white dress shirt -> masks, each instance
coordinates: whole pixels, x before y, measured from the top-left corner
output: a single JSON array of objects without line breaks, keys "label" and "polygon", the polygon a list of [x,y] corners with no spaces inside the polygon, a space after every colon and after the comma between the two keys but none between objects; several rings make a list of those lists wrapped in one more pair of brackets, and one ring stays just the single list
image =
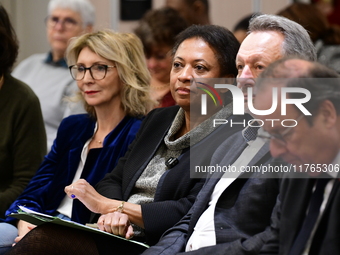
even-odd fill
[{"label": "white dress shirt", "polygon": [[[214,215],[216,204],[219,198],[224,191],[241,173],[240,170],[237,175],[233,175],[233,178],[228,177],[229,172],[226,172],[218,182],[215,187],[210,199],[209,206],[200,217],[196,224],[193,232],[187,243],[186,247],[186,251],[196,250],[200,248],[209,246],[216,245],[216,240],[214,224]],[[259,138],[255,138],[257,140],[248,142],[248,145],[238,158],[233,164],[238,170],[243,166],[247,166],[264,144],[263,140]]]}]

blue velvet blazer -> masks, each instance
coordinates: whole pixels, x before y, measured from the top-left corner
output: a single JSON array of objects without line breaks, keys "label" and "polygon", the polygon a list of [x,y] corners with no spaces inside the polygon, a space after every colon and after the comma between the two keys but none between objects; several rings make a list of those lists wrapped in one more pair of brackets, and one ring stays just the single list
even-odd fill
[{"label": "blue velvet blazer", "polygon": [[[58,130],[57,136],[50,152],[45,158],[37,172],[24,191],[10,207],[6,212],[6,215],[17,211],[19,205],[23,205],[33,210],[43,213],[51,215],[55,213],[65,195],[64,187],[72,183],[74,177],[80,161],[81,152],[86,141],[93,136],[95,121],[86,114],[71,115],[62,121]],[[124,155],[128,148],[129,144],[133,141],[143,119],[126,116],[118,125],[118,126],[107,135],[103,143],[103,148],[91,149],[88,154],[81,178],[85,179],[93,186],[115,167],[120,157]],[[82,223],[88,222],[90,216],[90,212],[79,200],[73,200],[72,220]],[[6,221],[11,223],[14,219],[7,216]]]}]

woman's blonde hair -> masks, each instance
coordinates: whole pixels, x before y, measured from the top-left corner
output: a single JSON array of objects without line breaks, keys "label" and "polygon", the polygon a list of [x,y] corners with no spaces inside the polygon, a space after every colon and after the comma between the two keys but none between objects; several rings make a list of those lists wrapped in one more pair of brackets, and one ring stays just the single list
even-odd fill
[{"label": "woman's blonde hair", "polygon": [[[66,57],[69,65],[75,64],[82,49],[86,47],[98,55],[115,63],[120,79],[124,85],[121,94],[122,106],[127,115],[134,116],[144,115],[154,107],[154,102],[151,100],[149,92],[150,78],[150,74],[147,68],[141,41],[137,36],[131,33],[120,33],[109,30],[103,30],[98,32],[88,33],[72,39],[66,51]],[[87,112],[94,117],[96,117],[94,107],[87,104],[81,95],[82,102],[83,100]]]}]

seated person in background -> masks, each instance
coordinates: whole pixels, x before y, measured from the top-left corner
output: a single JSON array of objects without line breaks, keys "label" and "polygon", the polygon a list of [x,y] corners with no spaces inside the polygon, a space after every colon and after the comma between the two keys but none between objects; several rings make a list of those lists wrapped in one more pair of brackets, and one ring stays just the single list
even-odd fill
[{"label": "seated person in background", "polygon": [[[340,221],[339,214],[340,202],[339,198],[340,194],[339,167],[340,161],[340,76],[334,71],[316,62],[310,62],[305,60],[293,58],[294,59],[284,59],[269,66],[263,74],[259,90],[254,103],[255,109],[264,110],[268,106],[272,105],[272,88],[282,88],[305,89],[310,92],[310,99],[298,108],[293,104],[286,104],[286,115],[281,115],[281,95],[278,93],[278,106],[274,112],[265,118],[276,119],[275,125],[263,124],[267,133],[263,136],[270,144],[270,151],[273,157],[282,159],[294,165],[296,171],[285,174],[287,178],[283,179],[275,212],[272,217],[272,228],[275,233],[263,248],[262,254],[276,254],[289,255],[312,254],[318,255],[333,254],[340,254]],[[279,124],[285,119],[292,119],[296,121],[296,125],[287,133],[286,128]],[[287,99],[292,100],[301,98],[301,93],[287,93]],[[312,115],[307,115],[301,109],[308,111]],[[262,121],[264,116],[258,116]]]},{"label": "seated person in background", "polygon": [[[72,115],[63,120],[58,130],[57,136],[52,148],[26,189],[9,208],[6,213],[9,214],[17,211],[19,204],[35,211],[68,219],[81,223],[87,223],[90,218],[90,212],[80,201],[70,199],[64,192],[64,187],[81,178],[86,180],[89,184],[94,185],[116,166],[119,158],[125,154],[129,145],[133,141],[142,121],[141,117],[147,113],[152,107],[149,97],[149,87],[150,75],[146,66],[141,42],[134,34],[121,34],[108,31],[103,31],[91,34],[86,34],[72,41],[68,49],[67,56],[70,66],[71,75],[77,82],[79,89],[79,97],[83,100],[88,114]],[[0,223],[1,238],[5,235],[14,235],[12,242],[7,245],[11,246],[18,233],[17,243],[33,226],[22,220],[18,222],[10,217],[6,217],[7,223]],[[13,224],[19,228],[9,234],[1,229],[7,224]]]},{"label": "seated person in background", "polygon": [[331,68],[340,73],[340,27],[336,25],[332,25],[328,23],[327,19],[319,10],[316,6],[312,4],[298,3],[294,3],[279,12],[278,15],[285,17],[294,21],[298,23],[308,30],[310,34],[312,40],[315,45],[317,51],[318,61],[319,62]]},{"label": "seated person in background", "polygon": [[[24,83],[12,77],[10,73],[18,54],[18,44],[16,35],[9,18],[7,12],[1,4],[0,7],[0,107],[1,130],[0,135],[0,171],[1,175],[0,182],[0,218],[4,218],[6,210],[20,194],[24,189],[40,165],[46,152],[46,137],[41,110],[38,98],[30,88]],[[4,242],[8,241],[6,236],[1,231],[1,237],[5,239]],[[3,242],[0,240],[0,254],[3,250]],[[14,228],[10,224],[9,229]]]},{"label": "seated person in background", "polygon": [[250,20],[255,16],[259,15],[261,14],[253,13],[244,17],[236,23],[232,31],[234,35],[241,44],[244,39],[245,39],[248,33],[248,29]]},{"label": "seated person in background", "polygon": [[[177,106],[156,109],[149,113],[144,121],[140,130],[125,156],[119,162],[115,169],[96,185],[96,190],[84,180],[80,180],[70,185],[65,188],[66,193],[85,204],[90,210],[101,215],[97,221],[98,226],[102,230],[129,238],[146,242],[150,245],[155,244],[163,233],[181,219],[189,210],[203,184],[200,178],[190,178],[190,162],[192,154],[200,154],[195,164],[208,166],[212,155],[218,145],[233,133],[240,129],[239,125],[232,127],[212,126],[213,118],[229,119],[232,113],[232,105],[226,96],[223,104],[215,106],[213,100],[207,100],[207,108],[212,115],[203,115],[191,109],[201,105],[201,90],[196,88],[197,83],[191,81],[201,78],[208,79],[222,77],[230,84],[236,75],[235,58],[239,47],[239,43],[230,31],[222,27],[210,25],[202,26],[193,25],[180,33],[173,49],[173,62],[170,78],[170,87]],[[137,254],[141,251],[132,249],[126,241],[126,245],[117,245],[116,238],[76,230],[51,224],[36,227],[11,250],[9,254],[18,254],[25,253],[28,244],[32,253],[38,254],[42,252],[49,253],[58,252],[62,254],[98,254]],[[50,240],[56,233],[60,238],[52,244]],[[168,164],[168,159],[172,160],[176,164]],[[235,122],[242,119],[235,118]]]},{"label": "seated person in background", "polygon": [[209,25],[210,23],[209,12],[209,0],[166,0],[166,6],[174,9],[179,12],[180,15],[185,19],[189,26],[190,25],[194,24],[199,25]]},{"label": "seated person in background", "polygon": [[158,107],[165,107],[174,105],[175,102],[171,94],[169,85],[170,81],[170,74],[172,63],[171,50],[175,42],[175,37],[183,30],[187,27],[185,20],[179,16],[178,12],[170,8],[165,7],[160,9],[152,10],[146,13],[140,21],[138,26],[134,31],[141,40],[143,44],[148,67],[152,77],[150,87],[151,97],[159,102]]},{"label": "seated person in background", "polygon": [[70,38],[80,35],[85,32],[90,32],[94,23],[94,8],[88,0],[50,0],[48,7],[48,15],[46,19],[47,37],[51,50],[46,54],[35,54],[22,61],[13,71],[12,75],[28,84],[33,90],[39,98],[43,115],[47,137],[47,149],[50,150],[56,135],[59,125],[63,118],[71,114],[85,112],[81,104],[77,104],[67,103],[64,99],[73,95],[77,90],[77,85],[69,74],[68,66],[64,58],[66,49]]}]

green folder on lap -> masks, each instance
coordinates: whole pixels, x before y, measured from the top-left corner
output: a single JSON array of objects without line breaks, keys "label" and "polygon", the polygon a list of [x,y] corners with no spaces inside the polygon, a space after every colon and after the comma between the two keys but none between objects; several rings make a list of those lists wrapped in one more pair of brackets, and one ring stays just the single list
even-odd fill
[{"label": "green folder on lap", "polygon": [[37,226],[46,223],[52,223],[64,226],[94,233],[104,235],[110,236],[113,238],[117,238],[121,240],[121,241],[125,241],[133,243],[137,245],[145,247],[145,249],[149,248],[149,246],[143,243],[136,241],[127,239],[123,237],[119,236],[88,226],[76,222],[64,220],[57,217],[55,217],[37,212],[34,211],[29,209],[22,206],[18,206],[20,208],[17,213],[13,213],[9,215],[8,216],[22,220],[26,221]]}]

